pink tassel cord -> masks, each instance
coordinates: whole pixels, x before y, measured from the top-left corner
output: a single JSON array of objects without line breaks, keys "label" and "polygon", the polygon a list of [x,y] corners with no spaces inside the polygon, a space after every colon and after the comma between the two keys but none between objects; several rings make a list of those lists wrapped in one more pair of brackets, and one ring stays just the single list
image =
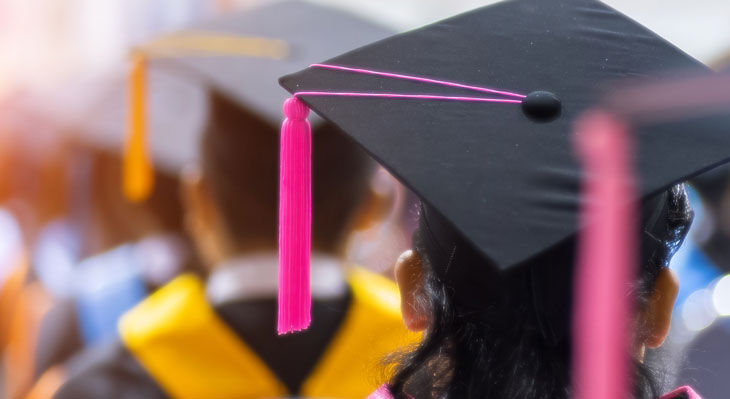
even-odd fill
[{"label": "pink tassel cord", "polygon": [[304,91],[295,93],[285,103],[283,109],[286,118],[281,128],[280,169],[279,249],[279,294],[278,333],[282,334],[306,329],[311,321],[311,302],[309,269],[311,238],[312,200],[311,195],[311,129],[307,119],[309,110],[297,97],[306,96],[372,97],[377,98],[519,104],[525,96],[520,94],[488,88],[422,77],[325,64],[314,64],[312,67],[405,80],[410,80],[430,84],[451,87],[504,96],[512,98],[496,98],[461,96],[450,96],[427,94],[348,92]]},{"label": "pink tassel cord", "polygon": [[284,104],[283,110],[286,117],[281,129],[280,160],[280,198],[279,221],[279,292],[278,333],[282,334],[306,329],[311,321],[311,301],[309,267],[310,259],[312,209],[311,178],[311,129],[307,117],[310,110],[296,98],[290,98]]},{"label": "pink tassel cord", "polygon": [[368,75],[372,75],[395,79],[416,81],[418,82],[444,86],[494,94],[524,99],[526,96],[518,93],[464,84],[461,83],[434,79],[418,76],[400,74],[388,72],[348,67],[338,65],[324,64],[312,64],[310,67],[342,71]]},{"label": "pink tassel cord", "polygon": [[326,64],[313,64],[309,67],[346,72],[365,75],[371,75],[400,80],[408,80],[435,85],[462,89],[503,96],[512,98],[496,98],[461,96],[452,96],[428,94],[390,93],[358,92],[301,91],[294,94],[294,97],[307,96],[363,97],[397,99],[430,100],[494,103],[520,104],[526,96],[518,93],[477,86],[442,80],[433,79],[424,77],[357,68]]},{"label": "pink tassel cord", "polygon": [[611,399],[627,397],[626,393],[630,392],[629,363],[631,303],[627,288],[635,269],[636,239],[635,212],[633,202],[634,189],[630,164],[630,141],[625,127],[609,115],[601,112],[593,112],[577,122],[576,147],[587,177],[584,183],[584,203],[581,215],[584,230],[580,238],[575,284],[573,366],[573,381],[574,397],[580,399]]},{"label": "pink tassel cord", "polygon": [[417,94],[382,93],[348,92],[335,92],[313,91],[303,91],[295,93],[295,97],[304,96],[326,96],[349,97],[373,97],[378,98],[401,99],[432,100],[452,101],[463,102],[476,102],[516,104],[520,104],[522,100],[493,98],[474,97],[462,96],[447,96],[439,95]]}]

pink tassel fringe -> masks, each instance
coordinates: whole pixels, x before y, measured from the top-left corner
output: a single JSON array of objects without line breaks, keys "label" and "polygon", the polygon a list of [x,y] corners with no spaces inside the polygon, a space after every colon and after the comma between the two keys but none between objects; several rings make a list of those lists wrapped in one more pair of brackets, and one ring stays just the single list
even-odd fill
[{"label": "pink tassel fringe", "polygon": [[279,256],[278,333],[283,334],[306,329],[311,322],[310,264],[312,203],[311,194],[311,129],[307,117],[310,110],[300,101],[293,97],[284,102],[283,110],[286,117],[282,125],[280,143],[280,192],[279,225]]},{"label": "pink tassel fringe", "polygon": [[584,183],[584,204],[581,216],[582,225],[585,229],[580,238],[575,285],[574,320],[573,397],[580,399],[611,399],[627,397],[626,393],[630,392],[629,357],[630,343],[629,339],[631,304],[627,287],[635,271],[636,231],[633,199],[634,189],[630,161],[631,145],[625,126],[606,113],[593,112],[581,119],[577,126],[576,146],[587,177]]}]

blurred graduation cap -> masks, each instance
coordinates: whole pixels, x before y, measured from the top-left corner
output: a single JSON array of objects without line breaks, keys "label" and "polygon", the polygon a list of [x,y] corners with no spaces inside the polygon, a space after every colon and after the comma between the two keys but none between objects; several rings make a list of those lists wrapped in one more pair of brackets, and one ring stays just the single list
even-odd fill
[{"label": "blurred graduation cap", "polygon": [[[708,156],[713,152],[722,152],[725,146],[724,139],[730,132],[730,69],[726,69],[717,74],[704,74],[648,84],[628,84],[606,100],[606,107],[629,122],[635,129],[643,134],[662,134],[665,130],[677,135],[686,135],[688,139],[699,141],[694,145],[707,146]],[[727,250],[728,238],[722,227],[723,203],[726,199],[730,180],[727,163],[712,168],[705,168],[705,172],[687,181],[696,191],[710,215],[718,224],[696,244],[701,246],[701,251],[711,260],[712,266],[727,271],[730,264]]]},{"label": "blurred graduation cap", "polygon": [[[204,88],[189,79],[159,70],[152,70],[148,72],[148,83],[146,93],[146,110],[149,116],[146,120],[146,128],[150,133],[144,149],[159,171],[175,177],[182,166],[186,163],[197,159],[197,137],[205,125],[207,116],[208,106],[207,94]],[[74,106],[75,110],[71,111],[66,107],[62,108],[62,127],[78,141],[85,145],[115,154],[121,154],[124,146],[128,117],[128,99],[126,95],[127,75],[121,70],[114,70],[82,82],[74,82],[68,90],[76,90],[76,96],[85,98]]]},{"label": "blurred graduation cap", "polygon": [[[574,237],[580,227],[578,219],[583,174],[572,145],[573,124],[581,113],[602,103],[603,96],[618,90],[613,82],[628,78],[657,78],[671,70],[708,71],[705,66],[633,20],[597,0],[513,0],[488,6],[366,46],[279,79],[282,86],[295,95],[292,104],[303,104],[344,131],[422,199],[427,220],[436,239],[448,249],[457,233],[500,270],[510,270]],[[696,121],[683,125],[648,125],[637,135],[632,160],[638,175],[638,196],[643,200],[714,166],[728,161],[730,136],[694,129]],[[300,110],[284,123],[283,136],[304,112]],[[285,199],[287,187],[282,187],[281,197]]]},{"label": "blurred graduation cap", "polygon": [[315,61],[386,36],[390,33],[383,28],[343,12],[303,2],[280,2],[263,7],[223,16],[153,40],[132,50],[128,86],[128,121],[119,125],[126,128],[124,175],[124,191],[129,200],[138,201],[145,199],[152,187],[151,166],[146,141],[150,139],[154,161],[158,162],[157,152],[161,154],[160,164],[194,158],[200,134],[208,116],[207,93],[214,91],[231,99],[245,110],[276,126],[280,122],[281,105],[286,93],[276,85],[276,79],[286,72],[304,67]]},{"label": "blurred graduation cap", "polygon": [[[692,179],[689,183],[697,192],[705,203],[709,204],[713,209],[719,206],[730,183],[730,169],[727,164],[723,166],[713,169]],[[715,68],[719,67],[719,78],[707,79],[701,82],[699,78],[691,78],[692,93],[697,93],[701,95],[703,101],[709,103],[703,108],[711,110],[730,106],[727,102],[727,99],[724,103],[722,97],[724,93],[717,93],[715,98],[707,97],[705,93],[709,92],[718,91],[722,92],[724,88],[728,87],[728,82],[725,82],[725,86],[718,84],[718,80],[726,79],[726,76],[730,75],[730,67],[727,66],[730,62],[730,53],[711,64]],[[661,99],[658,103],[666,103],[666,99]],[[660,86],[668,86],[666,82]],[[678,81],[672,84],[678,84]]]}]

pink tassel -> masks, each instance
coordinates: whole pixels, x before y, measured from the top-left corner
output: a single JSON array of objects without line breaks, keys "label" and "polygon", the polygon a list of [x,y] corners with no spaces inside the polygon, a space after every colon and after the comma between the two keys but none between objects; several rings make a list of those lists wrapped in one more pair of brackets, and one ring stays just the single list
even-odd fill
[{"label": "pink tassel", "polygon": [[581,215],[581,224],[584,228],[579,244],[575,285],[573,364],[573,383],[574,397],[578,399],[612,399],[626,397],[631,385],[629,372],[630,328],[631,303],[627,288],[635,271],[636,238],[635,211],[632,201],[634,190],[630,162],[631,144],[625,126],[608,114],[601,112],[593,112],[581,119],[577,126],[576,146],[587,177],[584,183],[584,203]]},{"label": "pink tassel", "polygon": [[279,220],[279,260],[278,333],[283,334],[306,329],[311,321],[310,264],[311,228],[312,209],[311,188],[311,129],[307,117],[310,110],[294,96],[284,102],[283,111],[286,118],[282,125],[280,143],[280,197]]}]

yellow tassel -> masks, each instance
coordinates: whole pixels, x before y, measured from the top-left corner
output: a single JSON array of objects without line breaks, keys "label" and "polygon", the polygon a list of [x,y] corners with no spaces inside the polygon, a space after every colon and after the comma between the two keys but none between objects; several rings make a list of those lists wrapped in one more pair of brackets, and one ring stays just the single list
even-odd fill
[{"label": "yellow tassel", "polygon": [[221,55],[255,57],[278,59],[286,58],[289,53],[288,43],[278,39],[229,35],[211,32],[193,31],[185,31],[176,34],[160,37],[134,50],[131,55],[131,67],[128,79],[128,117],[122,169],[122,189],[125,196],[129,201],[137,203],[146,200],[152,192],[154,184],[154,168],[147,145],[146,91],[146,65],[148,60],[154,58],[183,57],[189,55]]},{"label": "yellow tassel", "polygon": [[147,144],[146,107],[146,58],[141,52],[132,55],[132,63],[129,75],[128,88],[128,127],[123,162],[122,181],[124,195],[132,202],[141,202],[148,198],[152,191],[154,183],[154,170],[149,156]]}]

